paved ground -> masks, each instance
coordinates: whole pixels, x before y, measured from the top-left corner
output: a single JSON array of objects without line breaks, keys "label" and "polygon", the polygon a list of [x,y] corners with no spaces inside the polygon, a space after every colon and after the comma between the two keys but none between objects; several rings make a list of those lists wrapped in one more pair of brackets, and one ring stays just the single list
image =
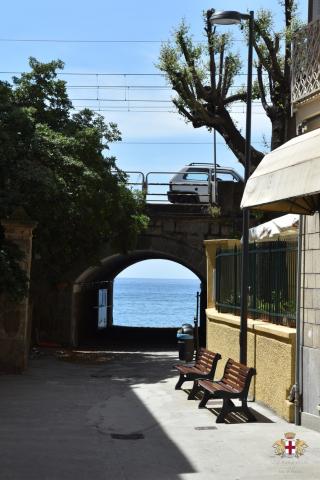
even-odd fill
[{"label": "paved ground", "polygon": [[[197,410],[197,401],[187,401],[186,392],[173,390],[177,374],[170,369],[175,360],[174,354],[169,352],[114,353],[109,352],[105,362],[97,365],[65,362],[47,354],[32,360],[28,372],[21,376],[0,376],[0,480],[62,480],[66,479],[89,480],[112,480],[133,479],[146,480],[255,479],[320,479],[320,434],[306,429],[288,424],[254,403],[249,404],[259,415],[259,423],[215,424],[215,417],[210,409]],[[298,458],[280,458],[274,454],[272,444],[288,431],[293,431],[309,445],[304,456]]]}]

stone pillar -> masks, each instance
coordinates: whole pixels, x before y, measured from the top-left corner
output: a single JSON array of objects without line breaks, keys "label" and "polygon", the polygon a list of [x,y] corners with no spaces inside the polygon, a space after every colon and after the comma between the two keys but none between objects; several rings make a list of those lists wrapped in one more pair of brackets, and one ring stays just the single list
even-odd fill
[{"label": "stone pillar", "polygon": [[[28,356],[31,327],[30,323],[29,300],[28,296],[23,299],[20,303],[13,301],[3,294],[0,300],[0,371],[19,373],[26,369]],[[26,214],[23,209],[19,208],[12,215],[9,219],[1,220],[1,223],[4,228],[6,238],[18,245],[25,256],[20,264],[30,278],[32,244],[32,232],[36,225]]]}]

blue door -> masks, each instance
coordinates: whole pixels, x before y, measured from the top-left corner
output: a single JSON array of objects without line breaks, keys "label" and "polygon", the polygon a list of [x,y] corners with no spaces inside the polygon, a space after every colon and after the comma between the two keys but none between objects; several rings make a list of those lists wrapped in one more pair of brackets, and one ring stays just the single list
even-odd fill
[{"label": "blue door", "polygon": [[98,329],[103,329],[107,327],[107,289],[99,289],[98,296]]}]

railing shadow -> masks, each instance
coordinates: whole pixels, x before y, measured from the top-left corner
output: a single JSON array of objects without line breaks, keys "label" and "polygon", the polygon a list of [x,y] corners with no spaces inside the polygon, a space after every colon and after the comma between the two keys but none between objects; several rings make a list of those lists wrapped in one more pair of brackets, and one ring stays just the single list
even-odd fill
[{"label": "railing shadow", "polygon": [[[227,416],[224,423],[228,424],[249,423],[247,418],[244,413],[238,412],[230,412]],[[222,407],[222,400],[216,400],[212,399],[208,401],[206,408],[210,413],[217,417],[221,411]],[[256,423],[274,423],[274,421],[264,415],[260,412],[250,406],[250,402],[248,402],[249,409],[256,419]],[[196,400],[201,401],[202,395],[200,391],[196,396]],[[188,396],[191,389],[182,389]],[[236,400],[234,402],[237,406],[242,404]]]}]

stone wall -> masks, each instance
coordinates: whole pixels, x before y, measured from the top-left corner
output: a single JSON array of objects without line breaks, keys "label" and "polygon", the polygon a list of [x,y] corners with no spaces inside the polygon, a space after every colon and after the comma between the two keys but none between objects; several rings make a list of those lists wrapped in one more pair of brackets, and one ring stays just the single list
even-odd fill
[{"label": "stone wall", "polygon": [[[0,371],[8,372],[19,373],[26,369],[27,365],[31,326],[31,310],[29,307],[29,298],[25,297],[21,302],[14,302],[3,294],[0,299]],[[20,265],[30,277],[32,242],[32,231],[36,224],[29,219],[23,210],[19,209],[9,219],[0,221],[4,228],[6,238],[11,241],[17,244],[25,256]]]}]

